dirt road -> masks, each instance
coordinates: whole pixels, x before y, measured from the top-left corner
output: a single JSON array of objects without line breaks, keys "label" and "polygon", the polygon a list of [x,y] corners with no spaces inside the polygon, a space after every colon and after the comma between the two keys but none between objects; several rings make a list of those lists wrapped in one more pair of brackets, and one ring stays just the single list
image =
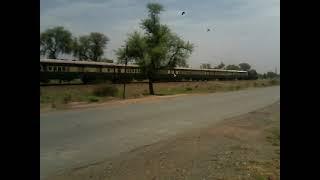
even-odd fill
[{"label": "dirt road", "polygon": [[264,180],[272,180],[279,179],[280,167],[280,137],[279,133],[280,121],[280,107],[279,103],[275,103],[265,108],[243,115],[224,120],[210,127],[189,131],[162,141],[125,152],[116,157],[105,160],[97,163],[76,168],[61,175],[52,177],[52,180],[68,180],[72,179],[83,180],[91,179],[96,180],[106,179],[125,180],[129,179],[134,180],[173,180],[177,179],[200,180],[204,179],[209,180],[225,179]]},{"label": "dirt road", "polygon": [[[130,156],[137,151],[133,151],[126,156],[125,154],[131,150],[141,147],[148,148],[148,145],[162,141],[188,131],[195,131],[222,122],[221,120],[249,112],[266,106],[275,102],[280,98],[279,87],[270,87],[268,88],[255,89],[225,93],[220,93],[198,96],[187,96],[173,98],[168,100],[139,103],[113,107],[102,107],[84,110],[46,113],[41,115],[40,146],[41,178],[49,177],[54,178],[56,174],[67,173],[71,176],[61,176],[57,179],[63,179],[63,177],[78,177],[70,179],[82,179],[77,176],[78,171],[80,174],[88,170],[90,173],[83,177],[99,179],[118,179],[123,174],[131,175],[129,174],[136,170],[131,171],[129,167],[135,167],[134,163],[143,163],[144,167],[148,166],[148,156],[141,156],[139,160],[132,160],[132,165],[126,165],[126,162],[131,162],[130,159],[138,156]],[[125,158],[114,162],[125,162],[119,164],[119,169],[108,175],[104,170],[107,160],[116,157]],[[155,167],[145,173],[152,175],[161,174],[159,167]],[[99,173],[94,173],[90,167],[97,167],[93,164],[102,164],[104,168],[95,168]],[[219,146],[213,145],[218,149],[229,142],[222,139]],[[201,148],[198,144],[188,148],[200,148],[199,150],[192,150],[192,152],[199,152]],[[192,154],[190,149],[190,153],[176,157],[183,159]],[[172,146],[170,149],[174,148],[178,155],[180,146]],[[136,176],[138,180],[146,175],[141,176]],[[194,141],[184,140],[186,143]],[[167,160],[172,159],[168,155]],[[237,147],[240,149],[248,147]],[[197,153],[193,153],[195,157]]]}]

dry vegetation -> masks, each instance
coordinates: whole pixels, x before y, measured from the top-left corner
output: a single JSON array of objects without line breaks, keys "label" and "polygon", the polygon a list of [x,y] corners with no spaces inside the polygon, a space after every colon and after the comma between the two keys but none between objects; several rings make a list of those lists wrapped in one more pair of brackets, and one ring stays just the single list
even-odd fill
[{"label": "dry vegetation", "polygon": [[[123,84],[96,84],[94,85],[75,85],[53,86],[44,86],[40,87],[40,105],[41,109],[61,108],[65,108],[68,104],[80,102],[84,103],[95,102],[105,102],[111,100],[121,99],[123,92]],[[279,81],[273,80],[249,80],[245,81],[218,81],[196,82],[177,82],[155,83],[154,88],[157,96],[166,95],[184,94],[195,93],[209,93],[229,91],[239,90],[254,87],[265,87],[279,84]],[[140,97],[149,96],[148,83],[132,83],[126,85],[126,98],[138,98]]]}]

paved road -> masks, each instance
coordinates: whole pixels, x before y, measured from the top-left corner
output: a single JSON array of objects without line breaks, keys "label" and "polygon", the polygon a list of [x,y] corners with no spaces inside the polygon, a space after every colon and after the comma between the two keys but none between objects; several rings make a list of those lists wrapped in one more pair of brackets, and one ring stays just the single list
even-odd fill
[{"label": "paved road", "polygon": [[114,107],[101,107],[82,110],[46,113],[40,115],[40,161],[41,165],[40,174],[41,179],[43,179],[51,174],[58,173],[65,170],[88,165],[119,154],[137,147],[153,143],[168,137],[192,128],[200,128],[227,118],[249,112],[266,106],[280,99],[280,86],[275,87],[259,88],[254,89],[223,93],[217,93],[206,95],[184,96],[176,98],[144,103],[131,104]]}]

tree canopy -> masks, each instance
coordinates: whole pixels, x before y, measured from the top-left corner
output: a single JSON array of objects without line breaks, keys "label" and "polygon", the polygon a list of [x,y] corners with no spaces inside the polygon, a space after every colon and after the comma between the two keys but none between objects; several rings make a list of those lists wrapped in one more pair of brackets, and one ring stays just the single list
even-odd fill
[{"label": "tree canopy", "polygon": [[251,66],[247,63],[240,63],[239,66],[241,70],[246,71],[250,70]]},{"label": "tree canopy", "polygon": [[[136,31],[130,34],[125,42],[124,46],[116,51],[116,54],[118,58],[118,62],[123,62],[127,58],[128,61],[133,61],[140,66],[142,72],[146,75],[149,80],[149,88],[150,94],[154,94],[153,86],[153,82],[156,74],[159,70],[164,69],[173,68],[179,66],[187,66],[186,59],[189,57],[193,50],[193,44],[184,41],[176,34],[171,31],[168,26],[161,24],[159,15],[164,9],[162,5],[157,3],[147,3],[148,14],[148,18],[142,20],[141,24],[141,28],[144,30],[144,34],[140,33]],[[127,51],[124,49],[128,47]]]},{"label": "tree canopy", "polygon": [[69,53],[72,51],[72,36],[71,32],[65,29],[61,26],[60,26],[48,29],[40,34],[40,54],[43,55],[47,56],[52,59],[57,59],[60,54]]},{"label": "tree canopy", "polygon": [[101,60],[101,59],[104,54],[104,50],[106,47],[107,43],[110,39],[102,33],[94,32],[88,35],[84,35],[79,37],[75,39],[73,51],[74,51],[74,56],[78,58],[80,60],[88,60],[97,61]]},{"label": "tree canopy", "polygon": [[234,64],[226,66],[226,68],[224,69],[229,70],[240,70],[240,67],[236,65],[232,65]]},{"label": "tree canopy", "polygon": [[248,75],[249,79],[257,79],[258,77],[258,72],[257,74],[256,70],[252,69],[248,71]]},{"label": "tree canopy", "polygon": [[267,71],[266,77],[271,79],[274,78],[278,77],[278,74],[274,73],[276,72],[269,71],[268,73]]}]

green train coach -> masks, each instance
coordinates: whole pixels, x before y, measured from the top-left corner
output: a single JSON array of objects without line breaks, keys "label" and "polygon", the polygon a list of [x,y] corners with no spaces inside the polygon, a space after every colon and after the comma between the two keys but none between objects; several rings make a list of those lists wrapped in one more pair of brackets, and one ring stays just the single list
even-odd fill
[{"label": "green train coach", "polygon": [[[40,59],[40,82],[45,83],[51,80],[70,81],[77,79],[81,79],[82,82],[85,83],[93,82],[97,80],[107,80],[111,81],[115,83],[117,82],[137,80],[140,81],[147,79],[145,75],[140,70],[139,66],[135,65],[127,65],[125,68],[125,65],[110,63],[101,62],[83,61],[67,60],[45,59]],[[155,76],[154,81],[160,81],[164,82],[171,81],[182,81],[217,80],[215,79],[224,80],[240,80],[248,78],[248,72],[246,71],[227,70],[213,69],[204,69],[182,68],[176,68],[172,69],[166,69],[158,71]]]}]

